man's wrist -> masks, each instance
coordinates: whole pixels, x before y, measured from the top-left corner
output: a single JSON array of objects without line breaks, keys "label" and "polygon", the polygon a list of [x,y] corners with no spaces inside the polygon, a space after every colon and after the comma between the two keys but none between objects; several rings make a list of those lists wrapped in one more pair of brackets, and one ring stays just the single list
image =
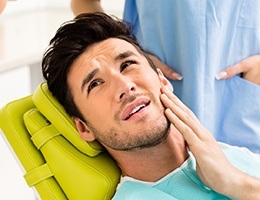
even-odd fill
[{"label": "man's wrist", "polygon": [[259,200],[260,196],[260,180],[255,178],[251,176],[238,171],[238,173],[233,177],[232,177],[231,181],[228,186],[227,186],[225,191],[225,195],[235,200],[243,200],[247,199],[254,200]]}]

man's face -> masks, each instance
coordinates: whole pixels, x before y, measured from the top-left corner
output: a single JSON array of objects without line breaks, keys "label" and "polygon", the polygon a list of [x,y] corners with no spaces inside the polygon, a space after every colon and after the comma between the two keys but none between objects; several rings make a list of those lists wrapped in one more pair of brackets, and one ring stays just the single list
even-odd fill
[{"label": "man's face", "polygon": [[140,54],[134,46],[123,40],[112,38],[95,44],[90,47],[75,60],[68,75],[68,81],[74,101],[88,123],[85,123],[76,118],[76,125],[81,135],[88,134],[87,138],[91,138],[96,139],[106,147],[118,150],[129,150],[153,146],[159,143],[166,137],[169,125],[164,115],[164,108],[159,100],[161,83],[156,72],[152,69],[144,56]]}]

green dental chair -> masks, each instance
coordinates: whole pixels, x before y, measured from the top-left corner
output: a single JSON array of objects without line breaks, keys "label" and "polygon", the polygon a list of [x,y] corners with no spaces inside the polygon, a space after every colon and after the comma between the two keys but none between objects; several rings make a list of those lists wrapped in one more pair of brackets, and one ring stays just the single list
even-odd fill
[{"label": "green dental chair", "polygon": [[120,170],[114,161],[98,142],[94,142],[88,143],[82,140],[79,136],[73,122],[64,109],[52,95],[49,90],[46,83],[41,83],[32,95],[9,103],[0,110],[0,126],[5,137],[19,161],[25,172],[24,177],[28,185],[36,190],[39,199],[48,200],[61,200],[65,199],[76,200],[101,200],[111,199],[113,196],[120,178]]}]

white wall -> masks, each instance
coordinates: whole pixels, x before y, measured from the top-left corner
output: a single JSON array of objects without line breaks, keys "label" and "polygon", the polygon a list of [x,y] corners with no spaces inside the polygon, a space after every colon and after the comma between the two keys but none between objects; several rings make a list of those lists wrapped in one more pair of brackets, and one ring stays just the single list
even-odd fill
[{"label": "white wall", "polygon": [[[2,15],[4,16],[7,15],[14,13],[21,12],[28,10],[39,9],[48,7],[55,8],[69,8],[70,6],[70,0],[16,0],[14,1],[10,1],[7,5]],[[122,17],[122,13],[124,5],[125,0],[101,0],[101,4],[102,6],[108,14],[114,14],[120,17]]]},{"label": "white wall", "polygon": [[[35,195],[32,191],[26,184],[23,178],[23,174],[16,161],[14,157],[4,141],[4,138],[0,136],[0,199],[7,200],[27,200],[36,199]],[[21,68],[2,73],[0,73],[0,107],[4,106],[8,102],[28,95],[31,93],[30,88],[29,71],[28,66],[21,66]],[[10,15],[15,15],[16,13],[27,12],[30,10],[50,8],[58,8],[69,9],[70,0],[18,0],[9,2],[4,12],[0,18],[1,19],[7,18]],[[101,2],[106,12],[110,14],[114,14],[122,18],[122,13],[124,4],[124,0],[102,0]],[[20,51],[23,51],[22,47]],[[0,32],[1,35],[1,29]]]},{"label": "white wall", "polygon": [[21,12],[33,9],[43,8],[45,4],[45,0],[17,0],[15,1],[10,1],[8,2],[6,7],[3,13],[2,12],[3,17],[4,15],[8,15],[14,13]]}]

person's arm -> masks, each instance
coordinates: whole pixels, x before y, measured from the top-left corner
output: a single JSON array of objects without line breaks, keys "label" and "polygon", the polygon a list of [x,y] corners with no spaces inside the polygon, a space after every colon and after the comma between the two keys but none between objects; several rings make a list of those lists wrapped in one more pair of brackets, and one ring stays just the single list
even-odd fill
[{"label": "person's arm", "polygon": [[259,200],[260,196],[260,180],[257,179],[248,175],[241,173],[240,177],[237,178],[239,179],[232,178],[232,180],[230,180],[229,186],[230,187],[226,188],[230,190],[225,193],[227,193],[226,195],[230,197],[232,199],[241,199]]},{"label": "person's arm", "polygon": [[104,12],[102,6],[101,8],[100,0],[71,0],[71,9],[75,16],[76,16],[83,13],[102,12]]},{"label": "person's arm", "polygon": [[0,15],[2,13],[5,8],[6,4],[7,4],[8,0],[0,0]]},{"label": "person's arm", "polygon": [[260,189],[260,180],[243,173],[236,168],[229,162],[211,133],[206,129],[202,125],[190,109],[183,104],[171,91],[164,87],[162,90],[161,100],[166,108],[165,114],[169,120],[182,134],[188,145],[188,147],[196,159],[197,165],[197,172],[203,183],[217,192],[227,196],[233,199],[259,199]]}]

